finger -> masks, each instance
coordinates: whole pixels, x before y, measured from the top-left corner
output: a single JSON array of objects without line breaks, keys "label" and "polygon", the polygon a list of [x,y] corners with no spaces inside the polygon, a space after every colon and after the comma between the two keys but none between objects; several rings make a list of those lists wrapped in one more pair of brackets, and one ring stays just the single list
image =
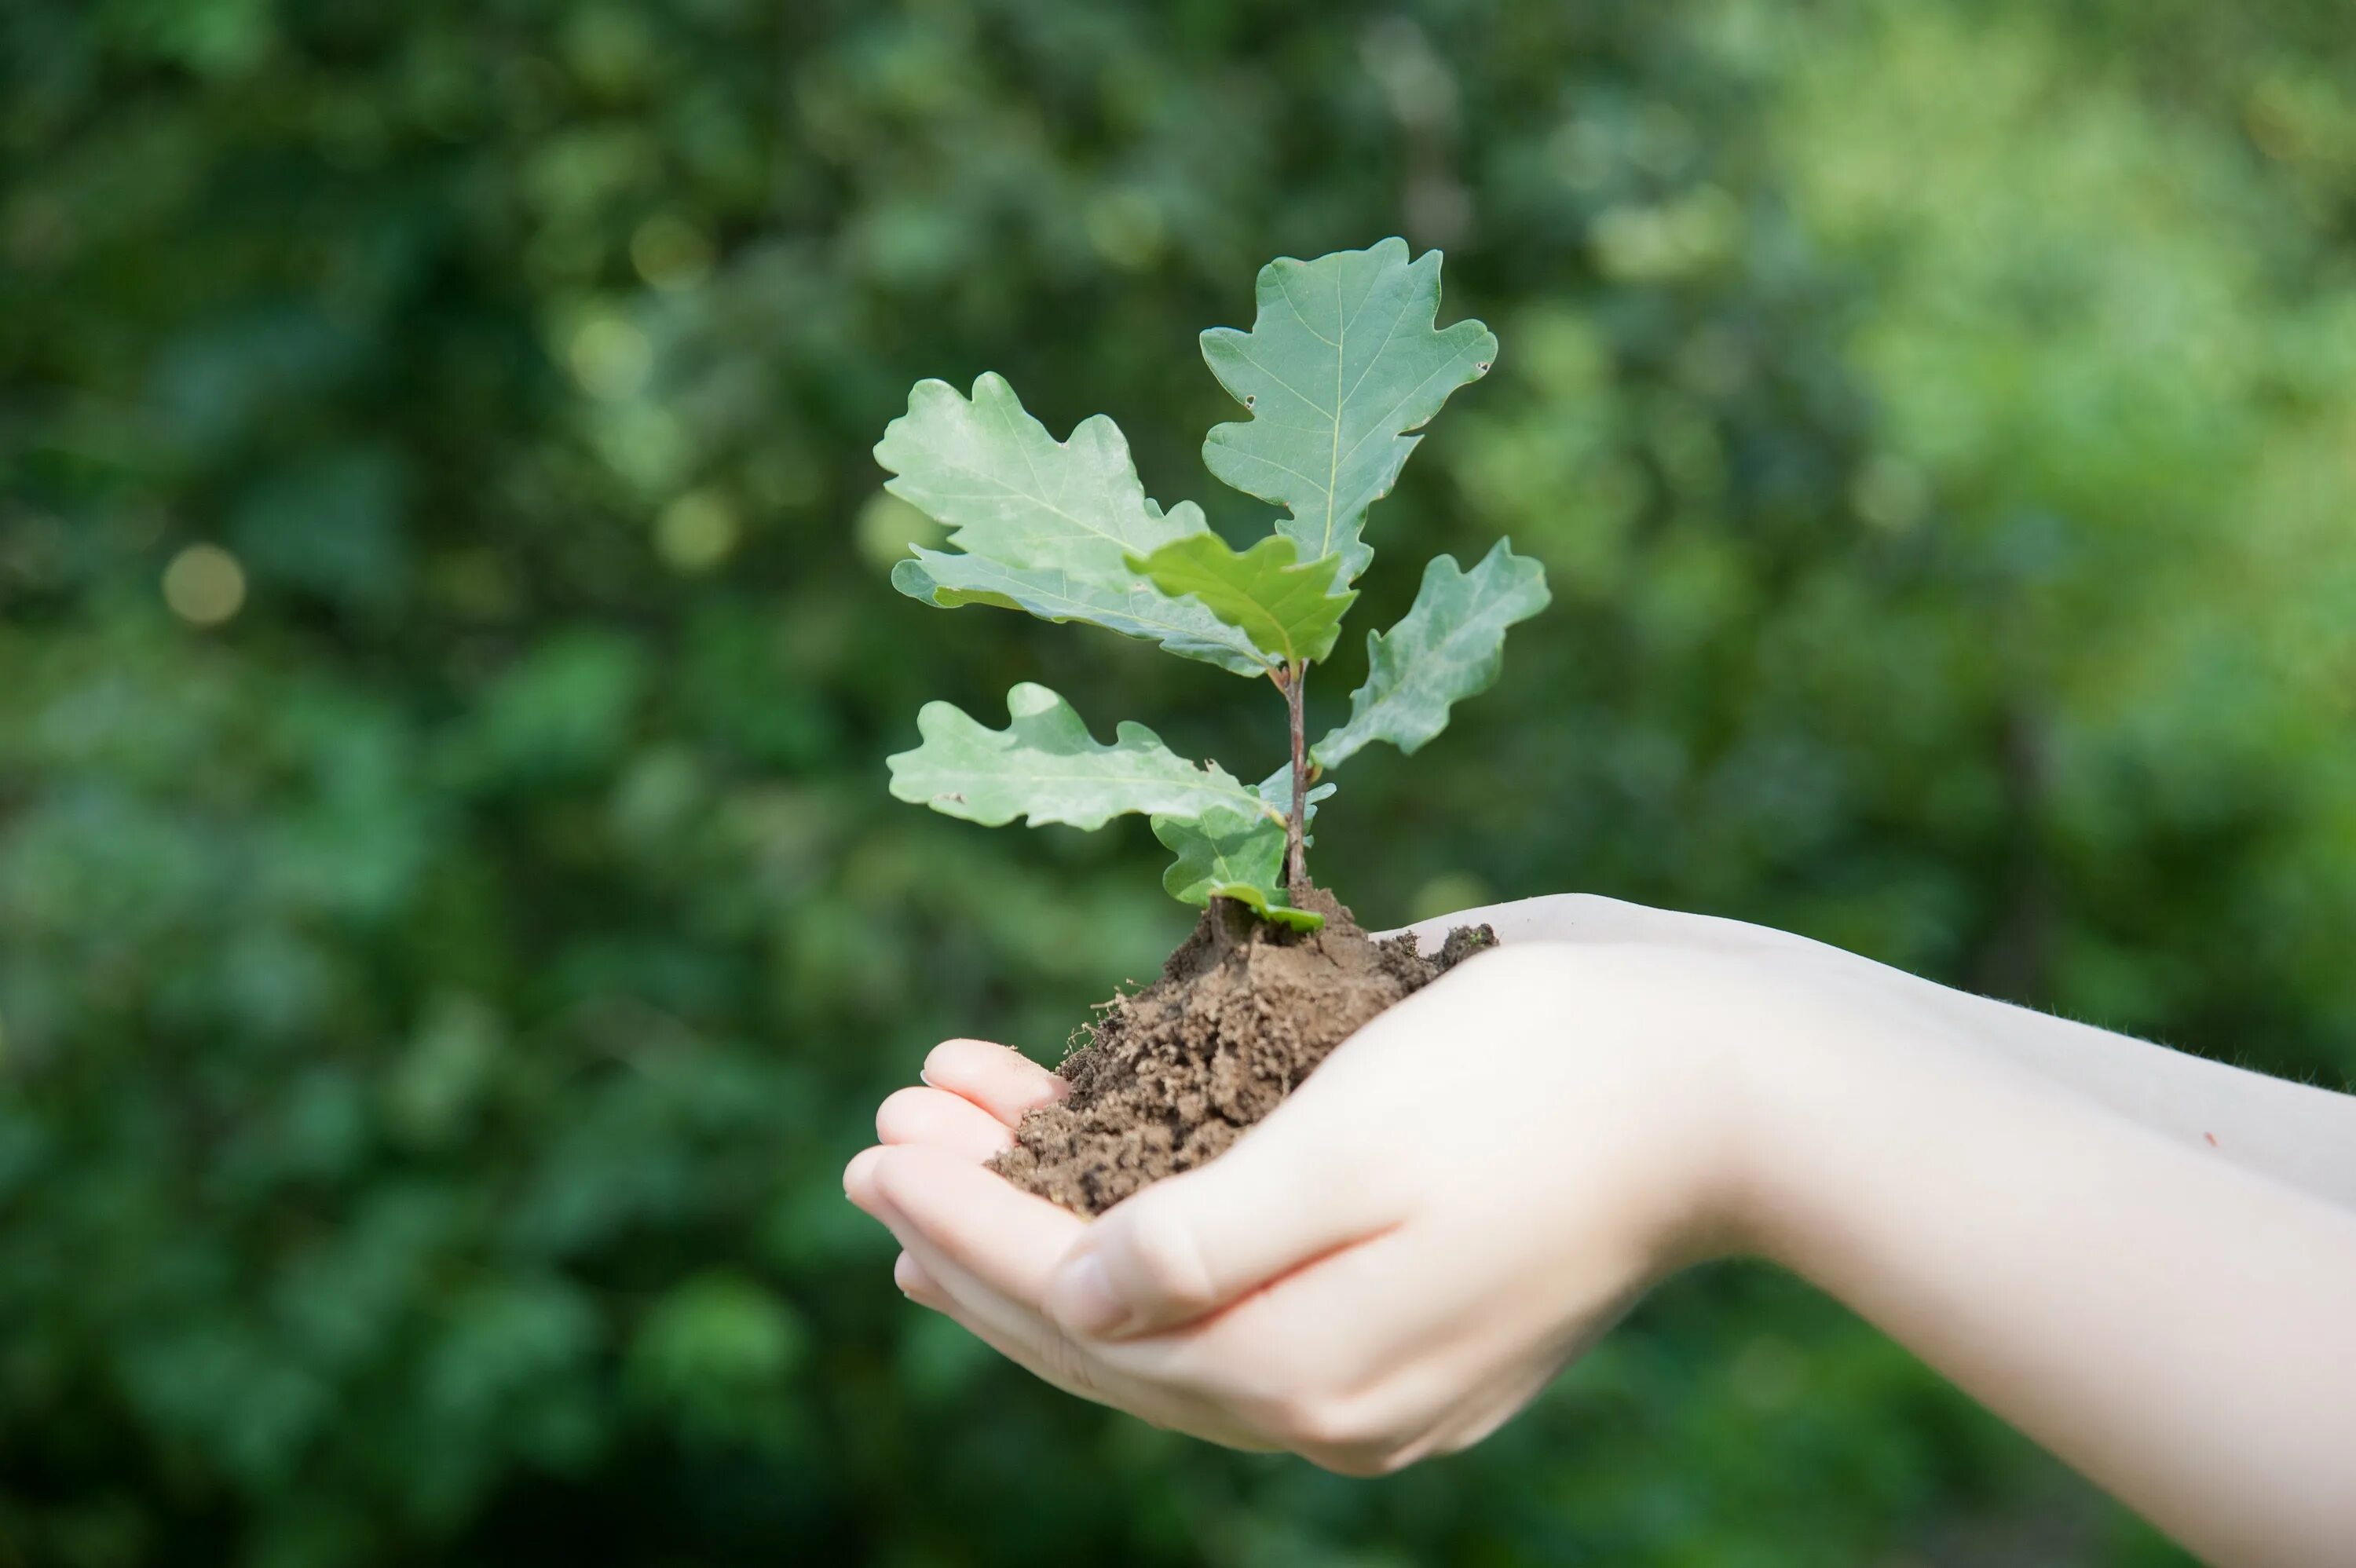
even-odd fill
[{"label": "finger", "polygon": [[1462,1282],[1492,1275],[1495,1259],[1526,1238],[1509,1207],[1440,1223],[1420,1217],[1323,1257],[1212,1317],[1171,1333],[1091,1346],[1116,1371],[1150,1371],[1164,1383],[1227,1407],[1289,1447],[1301,1445],[1301,1403],[1319,1412],[1307,1424],[1323,1444],[1397,1455],[1437,1451],[1415,1441],[1439,1433],[1442,1449],[1463,1445],[1527,1402],[1562,1364],[1578,1357],[1633,1306],[1642,1293],[1621,1264],[1591,1262],[1548,1271],[1545,1286],[1465,1291]]},{"label": "finger", "polygon": [[1044,1200],[1023,1191],[977,1165],[926,1145],[887,1147],[873,1168],[875,1189],[882,1201],[912,1232],[993,1291],[1034,1310],[1056,1265],[1085,1227],[1080,1218]]},{"label": "finger", "polygon": [[982,1040],[961,1039],[942,1042],[928,1054],[919,1075],[927,1085],[954,1093],[974,1103],[1009,1127],[1015,1126],[1028,1111],[1064,1098],[1071,1087],[1065,1079],[1012,1049]]},{"label": "finger", "polygon": [[1098,1219],[1058,1266],[1044,1302],[1050,1314],[1078,1336],[1116,1338],[1159,1332],[1212,1313],[1309,1262],[1383,1230],[1398,1217],[1397,1202],[1355,1151],[1346,1125],[1332,1136],[1333,1117],[1306,1115],[1298,1101],[1288,1103],[1215,1162],[1150,1186]]},{"label": "finger", "polygon": [[1224,1402],[1158,1375],[1151,1356],[1138,1354],[1134,1369],[1109,1361],[1095,1346],[1076,1341],[1038,1308],[1038,1294],[1084,1225],[1076,1217],[975,1167],[930,1147],[903,1147],[881,1150],[871,1168],[877,1211],[941,1294],[927,1302],[1044,1380],[1075,1395],[1125,1410],[1151,1422],[1231,1446],[1265,1449],[1276,1445],[1256,1425]]},{"label": "finger", "polygon": [[1090,1348],[1076,1343],[1042,1315],[1003,1296],[932,1247],[921,1233],[909,1228],[910,1258],[938,1293],[922,1302],[956,1322],[1018,1366],[1064,1392],[1121,1411],[1156,1425],[1229,1446],[1268,1452],[1277,1446],[1264,1433],[1221,1403],[1148,1375],[1140,1376],[1106,1364]]},{"label": "finger", "polygon": [[[1171,1424],[1185,1396],[1110,1372],[1023,1298],[1068,1243],[1068,1231],[1031,1240],[1026,1263],[1023,1232],[1039,1216],[1028,1207],[1054,1208],[971,1168],[926,1149],[892,1149],[875,1163],[877,1211],[939,1294],[928,1302],[1040,1378],[1071,1394],[1130,1410],[1160,1424]],[[994,1244],[1011,1236],[1012,1248]],[[1191,1412],[1199,1425],[1204,1412]]]},{"label": "finger", "polygon": [[[1470,1425],[1487,1409],[1492,1426],[1547,1381],[1559,1359],[1526,1357],[1519,1348],[1544,1340],[1552,1308],[1540,1291],[1517,1301],[1492,1300],[1468,1316],[1469,1300],[1456,1290],[1423,1288],[1431,1282],[1463,1278],[1474,1266],[1454,1237],[1410,1223],[1321,1258],[1207,1319],[1158,1336],[1083,1343],[1114,1373],[1145,1378],[1218,1408],[1260,1441],[1293,1449],[1329,1467],[1389,1469]],[[1489,1320],[1500,1315],[1514,1320],[1512,1332],[1500,1334]]]},{"label": "finger", "polygon": [[[892,1159],[907,1160],[921,1152],[927,1159],[954,1159],[934,1152],[885,1147],[873,1149],[852,1163],[859,1168],[864,1206],[899,1239],[905,1254],[934,1284],[941,1299],[926,1302],[980,1333],[985,1326],[997,1341],[1027,1345],[1026,1366],[1044,1359],[1044,1342],[1062,1336],[1033,1306],[1016,1301],[968,1269],[926,1230],[952,1235],[990,1224],[990,1215],[944,1217],[961,1201],[957,1193],[944,1195],[927,1189],[922,1170],[897,1184],[895,1190],[917,1193],[910,1207],[924,1221],[914,1221],[886,1193],[879,1174]],[[1001,1277],[1018,1271],[994,1265],[991,1275]],[[952,1161],[958,1168],[977,1175],[984,1174],[961,1161]],[[1011,1194],[1021,1196],[1001,1180],[990,1179]],[[959,1251],[972,1251],[969,1241],[958,1240]],[[1065,1384],[1059,1375],[1048,1379]]]},{"label": "finger", "polygon": [[876,1115],[877,1136],[884,1145],[923,1145],[940,1149],[979,1164],[1012,1147],[1014,1138],[1010,1128],[983,1108],[952,1092],[928,1087],[911,1087],[897,1091],[884,1101]]},{"label": "finger", "polygon": [[911,1253],[904,1250],[895,1260],[894,1274],[894,1284],[911,1299],[937,1310],[941,1310],[947,1297],[932,1275]]},{"label": "finger", "polygon": [[854,1205],[873,1217],[882,1218],[879,1209],[880,1200],[874,1189],[873,1169],[886,1151],[880,1145],[862,1151],[847,1163],[843,1175],[843,1183],[846,1195]]},{"label": "finger", "polygon": [[1009,1306],[994,1309],[980,1303],[987,1293],[970,1279],[945,1266],[943,1272],[958,1284],[943,1288],[938,1298],[922,1303],[948,1317],[1022,1370],[1062,1392],[1099,1404],[1118,1404],[1117,1397],[1089,1376],[1078,1375],[1076,1367],[1066,1358],[1048,1353],[1043,1347],[1052,1329],[1040,1322],[1008,1321],[1019,1313]]}]

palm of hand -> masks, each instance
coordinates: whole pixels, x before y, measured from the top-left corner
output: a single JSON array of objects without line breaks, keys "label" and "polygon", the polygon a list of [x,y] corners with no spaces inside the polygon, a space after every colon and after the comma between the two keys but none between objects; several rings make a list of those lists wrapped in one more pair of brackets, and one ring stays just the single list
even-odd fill
[{"label": "palm of hand", "polygon": [[[927,1058],[924,1086],[899,1091],[878,1112],[880,1144],[851,1162],[846,1190],[902,1242],[899,1285],[1049,1382],[1155,1423],[1235,1447],[1292,1450],[1344,1473],[1375,1474],[1473,1443],[1505,1420],[1668,1267],[1719,1243],[1715,1150],[1728,1144],[1707,1079],[1718,1064],[1694,1008],[1696,955],[1655,946],[1523,942],[1468,965],[1368,1026],[1266,1120],[1216,1162],[1146,1189],[1092,1223],[1012,1187],[983,1168],[1027,1110],[1064,1093],[1063,1081],[1011,1050],[973,1040],[948,1041]],[[1732,983],[1742,965],[1703,957],[1699,965]]]}]

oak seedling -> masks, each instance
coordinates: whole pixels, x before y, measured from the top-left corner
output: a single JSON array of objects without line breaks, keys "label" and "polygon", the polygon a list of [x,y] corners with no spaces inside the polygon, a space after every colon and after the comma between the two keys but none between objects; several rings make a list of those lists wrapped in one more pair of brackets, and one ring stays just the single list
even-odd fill
[{"label": "oak seedling", "polygon": [[995,373],[980,377],[968,398],[940,380],[920,381],[874,451],[891,491],[948,527],[949,549],[916,549],[891,576],[900,592],[940,607],[989,604],[1108,629],[1275,686],[1288,712],[1289,760],[1257,785],[1174,754],[1150,728],[1125,721],[1102,743],[1062,696],[1029,682],[1009,692],[1007,726],[995,730],[948,702],[927,703],[917,718],[922,744],[888,760],[894,796],[984,825],[1062,823],[1093,830],[1118,815],[1142,814],[1175,858],[1164,889],[1185,903],[1231,898],[1271,922],[1313,930],[1323,917],[1300,904],[1311,816],[1333,787],[1323,775],[1376,740],[1412,753],[1444,730],[1451,706],[1495,681],[1506,630],[1549,603],[1541,566],[1500,542],[1469,572],[1446,555],[1430,561],[1413,607],[1389,632],[1368,634],[1368,670],[1344,723],[1310,744],[1302,699],[1309,670],[1329,659],[1374,551],[1363,539],[1368,508],[1389,492],[1428,424],[1453,391],[1488,373],[1497,341],[1478,320],[1437,327],[1441,257],[1390,238],[1367,250],[1270,262],[1259,272],[1252,330],[1213,328],[1200,336],[1204,359],[1246,415],[1210,431],[1202,453],[1215,478],[1283,509],[1270,534],[1237,551],[1189,501],[1164,509],[1145,495],[1124,437],[1109,418],[1091,416],[1058,443]]}]

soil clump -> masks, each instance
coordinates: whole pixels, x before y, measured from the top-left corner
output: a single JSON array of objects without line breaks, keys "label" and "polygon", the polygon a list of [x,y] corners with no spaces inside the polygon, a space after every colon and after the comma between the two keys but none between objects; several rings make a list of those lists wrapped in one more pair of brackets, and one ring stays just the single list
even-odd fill
[{"label": "soil clump", "polygon": [[1166,960],[1161,978],[1137,993],[1116,997],[1058,1071],[1073,1086],[1068,1098],[1026,1115],[1013,1147],[991,1165],[1017,1185],[1083,1214],[1098,1214],[1153,1180],[1194,1168],[1216,1157],[1299,1085],[1335,1047],[1372,1019],[1496,940],[1487,925],[1456,928],[1435,956],[1420,955],[1411,936],[1372,941],[1332,895],[1312,888],[1298,901],[1326,917],[1320,931],[1301,933],[1259,922],[1239,905],[1215,899],[1189,938]]}]

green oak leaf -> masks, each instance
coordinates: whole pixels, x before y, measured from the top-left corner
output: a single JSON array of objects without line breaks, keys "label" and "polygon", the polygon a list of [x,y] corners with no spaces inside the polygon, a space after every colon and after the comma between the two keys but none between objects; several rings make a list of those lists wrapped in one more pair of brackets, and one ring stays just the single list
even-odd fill
[{"label": "green oak leaf", "polygon": [[[1290,768],[1288,763],[1257,787],[1256,795],[1274,816],[1219,808],[1189,822],[1157,815],[1151,824],[1157,838],[1179,858],[1163,874],[1164,890],[1180,901],[1202,907],[1213,897],[1228,897],[1247,904],[1261,916],[1305,930],[1318,929],[1323,918],[1311,911],[1292,909],[1280,882],[1286,832],[1281,817],[1290,809]],[[1308,819],[1312,822],[1316,805],[1334,793],[1331,784],[1313,787],[1306,795]]]},{"label": "green oak leaf", "polygon": [[1051,622],[1081,622],[1159,644],[1168,651],[1213,664],[1239,675],[1258,676],[1272,668],[1274,661],[1258,651],[1240,629],[1222,622],[1201,602],[1175,599],[1125,570],[1118,579],[1077,573],[1056,568],[1012,568],[983,555],[949,553],[913,546],[915,555],[895,564],[890,581],[902,593],[948,608],[976,603],[1019,610]]},{"label": "green oak leaf", "polygon": [[884,488],[949,526],[957,547],[1019,567],[1069,565],[1076,549],[1117,569],[1123,556],[1206,528],[1198,507],[1184,502],[1168,515],[1143,494],[1125,438],[1110,419],[1099,414],[1080,421],[1066,443],[1057,443],[1023,406],[1004,378],[987,372],[975,380],[970,400],[937,379],[920,381],[911,389],[906,414],[892,421],[873,452],[878,462],[894,475]]},{"label": "green oak leaf", "polygon": [[1472,571],[1461,571],[1452,557],[1442,555],[1430,562],[1413,607],[1388,634],[1369,633],[1367,680],[1353,694],[1351,718],[1317,742],[1312,753],[1322,767],[1335,767],[1375,740],[1387,741],[1411,754],[1444,729],[1451,703],[1486,689],[1498,677],[1506,628],[1537,613],[1551,601],[1539,562],[1513,555],[1503,539]]},{"label": "green oak leaf", "polygon": [[1252,331],[1214,328],[1200,336],[1204,357],[1226,390],[1251,411],[1249,420],[1215,426],[1204,443],[1204,461],[1222,482],[1290,510],[1277,527],[1312,560],[1340,551],[1345,583],[1362,573],[1374,553],[1361,539],[1366,509],[1390,491],[1419,437],[1407,434],[1430,421],[1454,389],[1487,373],[1497,353],[1496,340],[1479,321],[1466,320],[1436,331],[1441,258],[1435,251],[1410,263],[1405,241],[1393,237],[1365,251],[1335,252],[1309,262],[1280,258],[1260,270],[1256,289],[1258,313]]},{"label": "green oak leaf", "polygon": [[1322,928],[1325,917],[1312,910],[1292,907],[1283,891],[1250,883],[1234,883],[1213,888],[1202,901],[1206,903],[1208,896],[1225,897],[1245,904],[1262,919],[1302,931],[1312,931]]},{"label": "green oak leaf", "polygon": [[1160,643],[1172,651],[1244,674],[1259,674],[1269,663],[1239,630],[1221,622],[1200,604],[1183,604],[1133,577],[1126,558],[1209,529],[1198,506],[1183,502],[1166,513],[1143,492],[1124,436],[1101,414],[1083,421],[1062,443],[1025,411],[1003,378],[985,373],[975,381],[970,400],[939,380],[919,381],[910,393],[907,412],[888,426],[873,454],[893,475],[884,488],[952,528],[949,539],[964,555],[921,549],[892,573],[895,589],[938,606],[985,603],[1018,609],[1055,621],[1080,621]]},{"label": "green oak leaf", "polygon": [[1215,764],[1196,764],[1173,753],[1151,730],[1130,721],[1119,724],[1113,744],[1098,743],[1066,699],[1044,687],[1023,682],[1008,693],[1009,726],[993,731],[949,702],[926,704],[917,717],[922,745],[887,759],[894,797],[993,827],[1023,816],[1029,826],[1061,823],[1093,830],[1116,815],[1134,812],[1189,822],[1221,810],[1241,816],[1270,811],[1261,795]]},{"label": "green oak leaf", "polygon": [[1342,618],[1357,596],[1354,590],[1334,591],[1342,559],[1338,553],[1301,564],[1293,539],[1272,534],[1239,555],[1216,534],[1205,532],[1167,543],[1148,555],[1130,554],[1126,563],[1167,595],[1194,597],[1222,623],[1243,631],[1260,651],[1290,666],[1324,659],[1337,639]]}]

